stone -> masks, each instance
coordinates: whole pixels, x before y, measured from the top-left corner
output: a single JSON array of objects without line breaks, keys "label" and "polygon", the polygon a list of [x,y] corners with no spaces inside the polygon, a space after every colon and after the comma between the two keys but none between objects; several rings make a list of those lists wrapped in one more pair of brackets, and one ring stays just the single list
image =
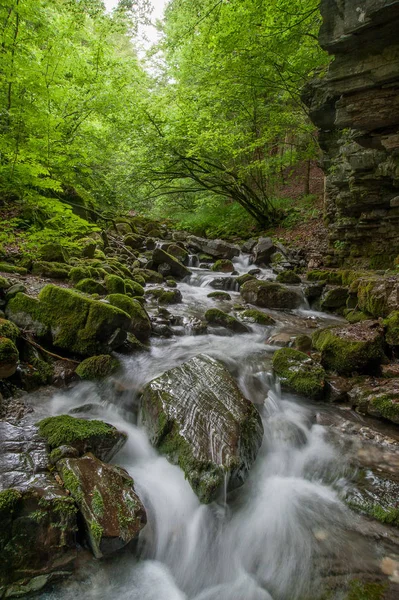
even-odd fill
[{"label": "stone", "polygon": [[190,275],[191,273],[189,269],[185,266],[176,258],[170,254],[169,254],[160,248],[155,248],[152,254],[152,259],[156,267],[163,264],[168,264],[170,271],[166,274],[170,274],[177,278],[182,279]]},{"label": "stone", "polygon": [[19,353],[17,348],[14,342],[10,339],[6,337],[0,337],[0,380],[11,377],[16,371],[18,367],[19,357]]},{"label": "stone", "polygon": [[146,341],[149,337],[151,333],[151,325],[149,317],[146,311],[139,301],[122,294],[111,294],[105,298],[111,304],[129,315],[131,320],[128,329],[128,331],[138,338],[141,341]]},{"label": "stone", "polygon": [[336,403],[345,403],[349,401],[349,393],[354,386],[353,378],[347,378],[340,376],[329,375],[326,380],[326,399],[331,402]]},{"label": "stone", "polygon": [[7,317],[20,327],[28,329],[40,338],[49,340],[55,346],[83,356],[87,356],[108,353],[122,344],[126,338],[126,333],[129,329],[131,318],[127,313],[109,304],[85,297],[77,292],[52,285],[47,285],[41,291],[37,299],[20,293],[8,302],[6,309]]},{"label": "stone", "polygon": [[21,267],[7,263],[4,262],[0,262],[0,273],[12,273],[21,275],[25,275],[27,274],[27,270],[25,267]]},{"label": "stone", "polygon": [[25,293],[26,291],[26,287],[24,284],[20,283],[16,283],[15,285],[9,286],[6,292],[5,296],[6,302],[13,298],[16,294],[20,292]]},{"label": "stone", "polygon": [[301,283],[301,279],[297,274],[290,270],[280,272],[277,276],[276,279],[277,282],[292,285],[299,284]]},{"label": "stone", "polygon": [[399,381],[396,379],[389,379],[385,381],[381,380],[375,385],[366,384],[353,387],[349,394],[352,404],[358,412],[374,417],[385,419],[399,425]]},{"label": "stone", "polygon": [[105,464],[89,453],[80,458],[63,458],[57,462],[57,469],[65,486],[69,490],[77,505],[83,517],[87,539],[95,557],[99,558],[113,553],[137,538],[141,530],[146,523],[146,512],[134,488],[133,480],[123,468]]},{"label": "stone", "polygon": [[308,353],[311,351],[312,347],[312,340],[309,336],[304,334],[300,334],[295,337],[295,339],[294,344],[296,349],[302,352]]},{"label": "stone", "polygon": [[240,286],[234,277],[222,277],[213,279],[209,282],[209,286],[214,289],[219,290],[238,291]]},{"label": "stone", "polygon": [[76,369],[76,373],[82,380],[97,380],[106,378],[112,374],[120,368],[120,364],[117,359],[109,355],[100,355],[96,356],[90,357],[81,362]]},{"label": "stone", "polygon": [[75,286],[76,289],[80,291],[89,294],[107,295],[107,289],[104,285],[97,281],[93,279],[89,278],[85,278],[80,280]]},{"label": "stone", "polygon": [[240,254],[240,250],[238,246],[218,239],[210,240],[194,236],[189,236],[187,240],[187,244],[196,251],[199,251],[207,254],[214,258],[231,259]]},{"label": "stone", "polygon": [[244,253],[250,254],[253,250],[257,243],[257,239],[253,238],[250,238],[250,239],[244,242],[241,247],[241,251]]},{"label": "stone", "polygon": [[333,288],[325,289],[321,298],[321,302],[320,307],[324,311],[336,310],[345,307],[349,296],[348,288],[344,287],[335,287]]},{"label": "stone", "polygon": [[238,283],[239,287],[248,281],[257,279],[256,278],[253,274],[247,273],[236,277],[235,281]]},{"label": "stone", "polygon": [[231,297],[229,293],[221,291],[215,291],[210,293],[206,295],[208,296],[206,297],[217,300],[227,300],[227,301],[231,300]]},{"label": "stone", "polygon": [[367,313],[375,317],[387,317],[391,312],[399,309],[399,277],[375,277],[361,278],[356,283],[357,298],[358,308],[362,311]]},{"label": "stone", "polygon": [[274,325],[277,322],[271,316],[263,312],[256,309],[246,309],[241,312],[240,316],[245,320],[250,322],[268,326]]},{"label": "stone", "polygon": [[150,290],[149,289],[148,294],[156,298],[157,298],[159,304],[177,304],[182,302],[182,295],[179,289],[172,289],[166,290],[162,288],[154,288]]},{"label": "stone", "polygon": [[323,367],[306,354],[292,348],[282,348],[274,353],[272,362],[274,371],[280,379],[282,387],[310,398],[319,398],[322,394],[324,390],[326,372]]},{"label": "stone", "polygon": [[[392,312],[384,321],[385,331],[386,329],[385,338],[387,343],[392,346],[399,346],[399,310]],[[1,334],[1,328],[0,330],[0,336]]]},{"label": "stone", "polygon": [[109,294],[125,294],[125,283],[122,277],[110,274],[105,277],[105,283],[106,289]]},{"label": "stone", "polygon": [[242,485],[255,459],[262,441],[263,431],[262,421],[255,406],[244,397],[233,379],[222,363],[205,355],[199,355],[153,380],[144,387],[142,399],[142,417],[152,443],[159,451],[181,467],[185,475],[201,502],[208,503],[217,498],[226,483],[228,491]]},{"label": "stone", "polygon": [[235,333],[247,333],[251,331],[249,327],[239,321],[234,317],[216,308],[212,308],[205,312],[205,319],[209,324],[224,327]]},{"label": "stone", "polygon": [[276,252],[276,247],[272,239],[267,237],[264,238],[260,237],[252,252],[254,256],[254,263],[258,265],[264,264],[266,266],[270,264],[271,256]]},{"label": "stone", "polygon": [[59,279],[68,279],[71,270],[69,266],[65,264],[56,262],[35,261],[32,266],[32,274],[41,276],[46,278]]},{"label": "stone", "polygon": [[303,302],[303,298],[300,292],[288,288],[281,284],[277,283],[258,280],[250,280],[243,284],[240,289],[241,295],[245,301],[260,307],[266,308],[285,309],[294,309],[299,307]]},{"label": "stone", "polygon": [[113,426],[98,420],[88,420],[75,418],[69,415],[61,415],[42,419],[38,424],[40,436],[45,439],[48,446],[52,451],[52,457],[54,463],[54,454],[60,446],[70,446],[76,449],[80,455],[91,452],[99,459],[107,462],[111,460],[124,444],[127,438],[126,434],[119,431]]},{"label": "stone", "polygon": [[14,343],[20,335],[20,329],[11,321],[0,317],[0,337],[5,337],[11,339]]},{"label": "stone", "polygon": [[187,264],[189,257],[189,255],[187,251],[184,246],[185,245],[173,244],[169,244],[168,247],[167,252],[172,256],[184,264]]},{"label": "stone", "polygon": [[144,237],[140,235],[132,233],[124,236],[124,244],[130,248],[135,249],[141,249],[145,241]]},{"label": "stone", "polygon": [[214,271],[218,271],[228,273],[233,273],[234,269],[234,265],[233,264],[230,260],[226,259],[219,259],[212,265],[211,270]]},{"label": "stone", "polygon": [[384,342],[383,329],[379,322],[369,320],[350,325],[332,327],[316,331],[313,335],[313,344],[316,349],[321,352],[321,363],[327,369],[333,370],[342,375],[349,375],[354,372],[376,372],[380,366],[384,356],[383,346]]},{"label": "stone", "polygon": [[38,255],[41,260],[46,262],[67,263],[69,262],[69,257],[68,253],[65,248],[63,248],[61,244],[57,242],[50,242],[43,245],[39,248]]}]

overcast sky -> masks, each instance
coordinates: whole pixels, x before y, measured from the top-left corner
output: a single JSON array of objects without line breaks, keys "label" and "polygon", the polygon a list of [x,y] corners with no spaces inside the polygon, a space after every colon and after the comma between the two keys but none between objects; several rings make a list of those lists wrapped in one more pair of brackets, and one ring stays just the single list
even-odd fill
[{"label": "overcast sky", "polygon": [[[155,23],[156,19],[162,18],[164,8],[168,0],[151,0],[151,4],[153,5],[153,11],[151,15],[151,20]],[[145,27],[141,27],[140,29],[148,39],[152,42],[157,41],[157,32],[154,26],[147,26]],[[110,10],[116,6],[119,0],[103,0],[105,4],[107,9]]]}]

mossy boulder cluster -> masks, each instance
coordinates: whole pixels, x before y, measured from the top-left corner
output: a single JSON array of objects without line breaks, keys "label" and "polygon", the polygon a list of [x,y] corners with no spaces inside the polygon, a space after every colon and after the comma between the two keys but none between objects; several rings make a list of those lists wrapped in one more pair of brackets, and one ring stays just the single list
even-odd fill
[{"label": "mossy boulder cluster", "polygon": [[262,440],[263,430],[262,424],[258,411],[252,403],[245,399],[223,364],[205,355],[199,355],[153,380],[144,387],[142,399],[142,415],[152,443],[159,451],[181,467],[192,487],[202,502],[208,503],[218,497],[222,490],[227,477],[229,489],[233,489],[243,483],[256,456]]}]

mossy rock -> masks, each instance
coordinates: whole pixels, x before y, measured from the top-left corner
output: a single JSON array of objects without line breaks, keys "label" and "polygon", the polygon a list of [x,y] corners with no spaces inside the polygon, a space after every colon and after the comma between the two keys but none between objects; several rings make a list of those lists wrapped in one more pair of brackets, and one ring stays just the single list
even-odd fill
[{"label": "mossy rock", "polygon": [[177,286],[177,283],[174,279],[168,278],[165,283],[166,283],[167,287],[174,288],[178,287]]},{"label": "mossy rock", "polygon": [[231,260],[225,259],[219,259],[212,265],[211,270],[213,271],[231,273],[234,271],[234,266]]},{"label": "mossy rock", "polygon": [[71,270],[69,266],[63,263],[53,262],[38,261],[33,263],[32,270],[32,274],[44,277],[56,279],[68,279]]},{"label": "mossy rock", "polygon": [[216,308],[208,309],[205,314],[205,318],[207,322],[213,325],[218,325],[226,328],[236,333],[247,333],[251,330],[247,326],[239,321],[234,317]]},{"label": "mossy rock", "polygon": [[377,318],[382,317],[386,317],[394,310],[398,309],[399,277],[373,278],[361,278],[357,283],[356,292],[357,290],[358,305],[359,309],[364,312]]},{"label": "mossy rock", "polygon": [[151,322],[145,310],[139,301],[122,294],[111,294],[106,298],[110,304],[119,308],[130,316],[131,320],[128,330],[129,332],[134,334],[139,340],[144,341],[148,339],[151,333]]},{"label": "mossy rock", "polygon": [[143,246],[145,239],[143,236],[132,233],[130,233],[124,237],[124,244],[130,248],[135,249],[139,249]]},{"label": "mossy rock", "polygon": [[79,265],[70,269],[69,278],[72,282],[77,283],[83,279],[94,278],[99,278],[101,274],[99,269],[95,268],[96,267],[84,266]]},{"label": "mossy rock", "polygon": [[264,308],[289,309],[294,309],[299,307],[303,301],[302,295],[298,291],[290,289],[279,283],[256,280],[250,280],[240,287],[240,292],[245,301]]},{"label": "mossy rock", "polygon": [[352,324],[357,323],[368,320],[370,319],[370,315],[368,315],[362,311],[351,309],[344,311],[344,315],[347,321]]},{"label": "mossy rock", "polygon": [[159,304],[177,304],[182,302],[182,295],[179,289],[174,289],[166,290],[162,288],[156,288],[149,290],[148,294],[154,297],[157,298]]},{"label": "mossy rock", "polygon": [[138,277],[140,277],[146,283],[162,283],[164,279],[162,275],[156,271],[151,270],[149,269],[138,268],[134,269],[133,268],[132,279],[142,284]]},{"label": "mossy rock", "polygon": [[189,255],[187,251],[187,250],[176,244],[170,244],[168,247],[167,252],[178,260],[184,264],[186,264],[188,260]]},{"label": "mossy rock", "polygon": [[48,417],[37,423],[40,435],[45,439],[50,449],[52,450],[61,446],[70,446],[76,449],[80,455],[90,451],[101,460],[108,461],[116,454],[126,441],[127,436],[111,425],[99,420],[89,420],[76,418],[69,415],[60,415],[58,416]]},{"label": "mossy rock", "polygon": [[305,334],[300,334],[295,337],[295,349],[301,352],[307,353],[311,351],[312,347],[312,341],[311,337]]},{"label": "mossy rock", "polygon": [[132,281],[134,281],[141,285],[143,288],[146,284],[146,280],[141,276],[137,274],[132,276]]},{"label": "mossy rock", "polygon": [[9,288],[10,286],[11,288],[11,283],[4,277],[0,276],[0,290],[4,290]]},{"label": "mossy rock", "polygon": [[322,355],[321,361],[324,367],[343,375],[349,375],[353,372],[377,372],[384,356],[383,347],[383,330],[379,322],[365,321],[356,324],[339,327],[332,327],[316,331],[313,335],[313,345]]},{"label": "mossy rock", "polygon": [[15,375],[15,379],[18,375],[18,387],[30,392],[37,389],[41,386],[51,383],[54,375],[54,368],[53,364],[47,355],[41,354],[40,351],[28,343],[24,343],[21,347],[20,352],[20,368]]},{"label": "mossy rock", "polygon": [[79,245],[81,249],[81,255],[82,257],[91,259],[95,257],[95,252],[97,247],[97,243],[91,238],[83,238],[79,240]]},{"label": "mossy rock", "polygon": [[46,262],[67,263],[69,262],[69,255],[66,249],[62,247],[61,243],[55,242],[50,242],[43,245],[39,248],[38,255],[41,260]]},{"label": "mossy rock", "polygon": [[125,284],[124,280],[120,277],[115,275],[107,275],[105,278],[105,282],[106,288],[109,294],[125,294]]},{"label": "mossy rock", "polygon": [[9,263],[0,262],[0,272],[9,273],[19,274],[22,275],[26,275],[27,273],[28,272],[26,268],[8,264]]},{"label": "mossy rock", "polygon": [[256,280],[256,277],[255,276],[248,273],[247,273],[237,277],[235,279],[239,286],[241,286],[248,281],[255,280]]},{"label": "mossy rock", "polygon": [[7,378],[13,375],[18,367],[19,353],[17,348],[12,340],[6,337],[0,337],[0,379]]},{"label": "mossy rock", "polygon": [[280,283],[289,284],[293,284],[293,285],[301,283],[301,279],[297,274],[290,270],[286,270],[278,274],[276,278],[276,281]]},{"label": "mossy rock", "polygon": [[307,272],[307,280],[312,282],[317,281],[321,281],[326,282],[330,284],[337,285],[342,285],[343,283],[342,277],[342,273],[338,271],[326,270],[315,270]]},{"label": "mossy rock", "polygon": [[326,311],[335,310],[346,307],[347,301],[349,296],[349,292],[348,288],[344,287],[336,287],[334,288],[325,290],[322,296],[321,301],[321,309]]},{"label": "mossy rock", "polygon": [[274,353],[272,362],[274,372],[279,376],[282,386],[287,389],[311,398],[317,398],[321,396],[324,389],[326,372],[321,365],[310,358],[307,354],[291,348],[282,348]]},{"label": "mossy rock", "polygon": [[50,340],[53,345],[79,355],[87,356],[108,353],[124,342],[131,319],[128,314],[117,308],[106,303],[90,299],[75,291],[51,285],[47,285],[41,290],[38,299],[20,293],[8,302],[6,309],[7,317],[22,328],[28,328],[39,337]]},{"label": "mossy rock", "polygon": [[6,319],[0,318],[0,337],[5,337],[11,339],[14,343],[20,334],[20,329],[11,321]]},{"label": "mossy rock", "polygon": [[270,326],[277,322],[269,315],[256,309],[244,309],[241,315],[244,319],[254,323]]},{"label": "mossy rock", "polygon": [[[392,346],[399,346],[399,311],[393,311],[384,321],[385,331],[386,329],[385,338],[387,343]],[[1,329],[0,334],[1,336]]]},{"label": "mossy rock", "polygon": [[82,379],[87,380],[94,380],[103,379],[114,373],[119,369],[120,365],[119,361],[115,358],[109,355],[100,355],[96,356],[90,357],[81,362],[76,371],[77,375]]},{"label": "mossy rock", "polygon": [[86,278],[79,281],[75,286],[76,289],[82,292],[89,294],[97,294],[101,296],[107,294],[107,290],[104,285],[99,282],[95,280],[90,278]]},{"label": "mossy rock", "polygon": [[365,414],[374,417],[385,419],[399,425],[399,386],[396,378],[391,380],[381,381],[372,387],[368,384],[356,386],[350,391],[349,395],[353,405],[359,413]]},{"label": "mossy rock", "polygon": [[142,285],[141,285],[135,281],[129,280],[125,280],[125,289],[126,293],[130,293],[133,296],[144,296],[145,291]]},{"label": "mossy rock", "polygon": [[231,297],[229,293],[221,291],[215,291],[208,294],[207,293],[207,297],[212,299],[219,300],[231,300]]}]

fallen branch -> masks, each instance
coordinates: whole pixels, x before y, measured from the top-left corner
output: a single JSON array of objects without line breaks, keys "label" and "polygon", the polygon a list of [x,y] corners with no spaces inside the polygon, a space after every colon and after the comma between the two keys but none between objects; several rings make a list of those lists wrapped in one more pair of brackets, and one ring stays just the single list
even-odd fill
[{"label": "fallen branch", "polygon": [[60,356],[47,350],[38,344],[38,343],[23,336],[20,336],[23,340],[39,350],[59,360],[61,360],[79,365],[80,363],[81,362],[75,360],[63,357]]}]

